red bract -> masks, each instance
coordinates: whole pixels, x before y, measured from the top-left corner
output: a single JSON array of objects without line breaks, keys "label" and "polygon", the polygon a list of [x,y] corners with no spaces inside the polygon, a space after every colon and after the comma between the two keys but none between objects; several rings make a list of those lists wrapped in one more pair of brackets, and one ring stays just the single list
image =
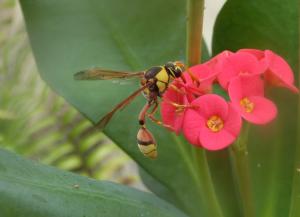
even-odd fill
[{"label": "red bract", "polygon": [[[294,77],[291,69],[285,60],[273,52],[268,50],[264,51],[255,49],[242,49],[235,53],[228,51],[224,51],[205,63],[194,66],[188,69],[183,75],[184,79],[176,79],[170,86],[164,94],[161,108],[163,123],[178,134],[182,131],[189,142],[194,145],[203,147],[209,150],[217,150],[222,149],[230,145],[236,139],[240,132],[242,121],[241,117],[250,122],[256,124],[265,124],[273,120],[277,115],[277,109],[275,104],[264,96],[264,80],[274,85],[286,87],[295,92],[299,91],[294,85]],[[230,103],[226,102],[222,97],[211,93],[213,84],[216,80],[227,91],[231,101]]]},{"label": "red bract", "polygon": [[183,74],[186,80],[186,83],[185,88],[189,91],[193,92],[194,94],[201,95],[211,92],[212,88],[212,85],[217,76],[217,72],[213,71],[210,67],[204,64],[200,64],[189,68],[189,69]]},{"label": "red bract", "polygon": [[221,60],[221,70],[218,76],[218,80],[221,86],[226,90],[231,79],[240,75],[249,74],[250,74],[254,75],[263,73],[260,63],[255,56],[249,53],[245,52],[237,52]]},{"label": "red bract", "polygon": [[276,117],[277,113],[277,109],[274,103],[270,100],[264,97],[264,86],[263,82],[259,76],[251,76],[243,75],[245,76],[240,76],[233,79],[231,81],[228,88],[228,92],[233,105],[238,111],[243,118],[248,121],[255,124],[265,124],[271,121]]},{"label": "red bract", "polygon": [[299,91],[294,85],[294,75],[292,70],[289,65],[283,58],[269,50],[265,50],[265,57],[267,64],[268,67],[265,73],[265,80],[269,82],[274,85],[279,86],[285,87],[296,93],[300,92]]},{"label": "red bract", "polygon": [[163,100],[161,104],[161,111],[163,123],[166,125],[169,125],[172,130],[178,134],[181,131],[185,109],[185,105],[188,105],[187,94],[184,89],[183,84],[179,81],[175,80],[163,95]]},{"label": "red bract", "polygon": [[201,146],[209,150],[219,150],[224,148],[234,142],[238,135],[240,131],[241,125],[241,118],[237,111],[221,97],[217,95],[213,94],[206,94],[196,99],[191,103],[191,107],[186,110],[184,119],[183,128],[183,132],[188,141],[192,144],[197,146]]},{"label": "red bract", "polygon": [[249,54],[251,54],[256,57],[259,62],[260,71],[263,72],[265,72],[267,68],[267,64],[266,62],[265,55],[264,51],[256,49],[241,49],[237,52],[245,52]]},{"label": "red bract", "polygon": [[222,70],[221,67],[222,59],[225,58],[226,58],[233,54],[233,52],[226,50],[218,54],[212,58],[208,61],[204,63],[206,65],[212,68],[212,70],[217,72],[218,73]]},{"label": "red bract", "polygon": [[264,77],[267,82],[273,85],[278,86],[285,87],[296,93],[300,92],[299,91],[297,87],[295,87],[294,82],[294,75],[292,70],[287,62],[281,57],[275,53],[269,50],[261,51],[263,50],[251,49],[242,49],[237,52],[245,52],[254,55],[260,63],[261,68],[264,73]]}]

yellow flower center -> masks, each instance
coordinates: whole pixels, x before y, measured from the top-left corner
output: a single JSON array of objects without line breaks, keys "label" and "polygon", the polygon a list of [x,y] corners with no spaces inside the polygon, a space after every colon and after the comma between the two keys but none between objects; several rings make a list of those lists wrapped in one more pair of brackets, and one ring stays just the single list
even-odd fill
[{"label": "yellow flower center", "polygon": [[244,98],[240,100],[240,105],[244,108],[247,113],[248,113],[252,112],[255,106],[254,103],[249,100],[249,98],[245,97]]},{"label": "yellow flower center", "polygon": [[211,116],[207,121],[207,126],[211,131],[216,132],[220,131],[224,126],[224,122],[223,121],[219,116],[215,115]]}]

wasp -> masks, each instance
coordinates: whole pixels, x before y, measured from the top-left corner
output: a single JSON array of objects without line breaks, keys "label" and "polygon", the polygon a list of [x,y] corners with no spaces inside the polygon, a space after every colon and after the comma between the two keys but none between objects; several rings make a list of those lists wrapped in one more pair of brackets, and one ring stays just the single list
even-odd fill
[{"label": "wasp", "polygon": [[170,83],[173,79],[181,77],[185,83],[185,80],[183,74],[185,67],[183,63],[179,61],[167,62],[165,65],[152,67],[147,70],[138,72],[129,72],[108,70],[99,68],[88,69],[79,72],[74,75],[75,80],[102,80],[119,79],[140,78],[140,88],[138,89],[125,99],[118,104],[97,123],[96,127],[103,129],[109,122],[115,113],[117,111],[124,108],[126,106],[137,96],[142,92],[147,101],[146,103],[140,112],[138,118],[138,122],[140,126],[137,135],[137,141],[139,149],[145,156],[154,159],[157,157],[157,144],[151,132],[146,127],[146,116],[148,116],[150,120],[158,124],[163,125],[160,121],[155,118],[154,115],[157,110],[159,103],[158,98],[163,96],[163,94],[168,88]]}]

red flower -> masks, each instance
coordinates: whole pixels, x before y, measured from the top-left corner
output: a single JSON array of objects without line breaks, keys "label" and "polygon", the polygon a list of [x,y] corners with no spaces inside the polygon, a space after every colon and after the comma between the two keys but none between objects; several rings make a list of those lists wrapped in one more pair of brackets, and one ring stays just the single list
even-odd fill
[{"label": "red flower", "polygon": [[264,97],[264,85],[259,75],[258,76],[244,75],[245,76],[240,76],[233,79],[231,81],[228,88],[228,92],[233,105],[238,111],[243,118],[248,121],[255,124],[265,124],[271,121],[276,117],[277,113],[277,109],[275,104],[270,100]]},{"label": "red flower", "polygon": [[237,52],[225,58],[222,58],[221,66],[221,70],[218,76],[218,80],[221,86],[226,90],[231,79],[240,75],[249,74],[256,75],[254,74],[259,74],[263,73],[260,63],[255,56],[249,53],[245,52]]},{"label": "red flower", "polygon": [[[222,149],[230,145],[236,139],[240,132],[242,121],[241,117],[250,122],[256,124],[265,124],[273,120],[277,115],[277,109],[275,104],[270,100],[264,97],[264,80],[275,85],[286,87],[297,93],[298,89],[294,85],[294,77],[291,69],[285,60],[276,54],[269,50],[263,51],[255,49],[242,49],[235,53],[229,51],[225,51],[217,55],[206,63],[193,66],[183,73],[184,80],[176,79],[171,84],[164,94],[161,106],[161,111],[163,123],[178,134],[182,131],[189,142],[194,145],[203,147],[209,150],[217,150]],[[216,80],[227,91],[231,100],[230,104],[221,97],[211,93],[213,84]]]},{"label": "red flower", "polygon": [[170,86],[164,94],[163,96],[163,100],[161,104],[161,108],[162,120],[164,124],[170,126],[171,129],[178,134],[181,131],[185,109],[185,105],[188,105],[187,94],[189,93],[186,93],[184,88],[184,84],[179,81],[180,80],[175,80]]},{"label": "red flower", "polygon": [[256,49],[241,49],[237,52],[245,52],[251,54],[256,57],[259,62],[260,67],[260,71],[263,72],[265,72],[267,68],[267,63],[265,57],[265,55],[264,51]]},{"label": "red flower", "polygon": [[191,103],[191,107],[186,110],[184,119],[183,128],[183,132],[188,141],[192,144],[197,146],[201,146],[209,150],[217,150],[222,149],[234,142],[238,135],[240,131],[241,125],[241,118],[240,116],[231,105],[230,105],[221,97],[217,95],[213,94],[206,94],[196,99]]},{"label": "red flower", "polygon": [[289,65],[283,58],[269,50],[265,50],[265,57],[267,64],[267,69],[265,73],[265,80],[276,86],[280,86],[285,87],[296,93],[300,92],[299,91],[298,88],[294,86],[294,75],[292,70]]},{"label": "red flower", "polygon": [[188,69],[188,71],[183,73],[184,78],[186,83],[179,79],[174,80],[166,91],[163,96],[163,100],[161,104],[161,108],[162,120],[165,125],[170,126],[169,128],[175,132],[175,133],[179,134],[182,128],[183,121],[185,110],[189,105],[189,102],[194,101],[195,97],[211,92],[212,86],[213,81],[215,80],[217,75],[213,72],[211,68],[203,64],[199,64]]},{"label": "red flower", "polygon": [[212,58],[208,61],[203,64],[207,65],[213,69],[213,71],[217,71],[219,73],[221,69],[221,65],[223,57],[224,58],[226,58],[233,54],[234,53],[228,50],[226,50],[218,54]]},{"label": "red flower", "polygon": [[199,64],[192,67],[191,67],[185,72],[183,74],[186,80],[186,83],[185,88],[189,91],[195,93],[193,94],[202,95],[208,93],[210,93],[212,89],[212,85],[215,80],[217,76],[217,72],[213,71],[210,67],[205,64]]},{"label": "red flower", "polygon": [[260,63],[261,69],[264,73],[264,77],[266,81],[273,85],[278,86],[285,87],[296,93],[300,92],[299,91],[298,88],[294,86],[294,77],[293,72],[288,63],[281,57],[273,52],[269,50],[261,51],[263,50],[251,49],[242,49],[237,52],[245,52],[254,55]]}]

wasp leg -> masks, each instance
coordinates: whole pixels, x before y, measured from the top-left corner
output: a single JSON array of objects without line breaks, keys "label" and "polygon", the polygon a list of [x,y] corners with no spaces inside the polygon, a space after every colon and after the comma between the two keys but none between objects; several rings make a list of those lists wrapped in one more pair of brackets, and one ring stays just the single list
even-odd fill
[{"label": "wasp leg", "polygon": [[198,87],[200,85],[200,81],[199,80],[189,68],[188,67],[187,71],[191,78],[192,78],[193,82],[195,82]]},{"label": "wasp leg", "polygon": [[145,124],[145,117],[147,112],[150,108],[152,105],[151,103],[147,102],[143,108],[140,112],[138,117],[139,123],[140,126],[142,127],[146,127]]},{"label": "wasp leg", "polygon": [[184,76],[183,75],[182,73],[180,77],[182,79],[183,83],[186,83],[186,80]]},{"label": "wasp leg", "polygon": [[156,112],[158,108],[158,103],[156,102],[151,112],[148,114],[146,115],[148,116],[150,120],[159,125],[163,125],[163,123],[154,117],[154,115]]},{"label": "wasp leg", "polygon": [[169,129],[172,130],[173,130],[172,126],[164,124],[163,122],[154,117],[154,115],[156,112],[158,108],[158,104],[156,101],[155,104],[152,110],[148,115],[147,113],[148,118],[153,122],[159,125]]},{"label": "wasp leg", "polygon": [[197,109],[200,107],[198,106],[192,105],[188,105],[180,104],[167,100],[165,100],[165,102],[175,107],[176,108],[176,112],[181,112],[188,108],[193,109]]},{"label": "wasp leg", "polygon": [[179,88],[172,84],[171,84],[168,86],[178,93],[182,94],[183,95],[187,94],[183,91],[179,89]]},{"label": "wasp leg", "polygon": [[146,122],[145,117],[148,111],[151,107],[152,105],[157,103],[157,99],[158,93],[154,92],[150,92],[149,97],[147,102],[144,106],[142,110],[140,112],[138,117],[139,123],[141,127],[146,127]]}]

